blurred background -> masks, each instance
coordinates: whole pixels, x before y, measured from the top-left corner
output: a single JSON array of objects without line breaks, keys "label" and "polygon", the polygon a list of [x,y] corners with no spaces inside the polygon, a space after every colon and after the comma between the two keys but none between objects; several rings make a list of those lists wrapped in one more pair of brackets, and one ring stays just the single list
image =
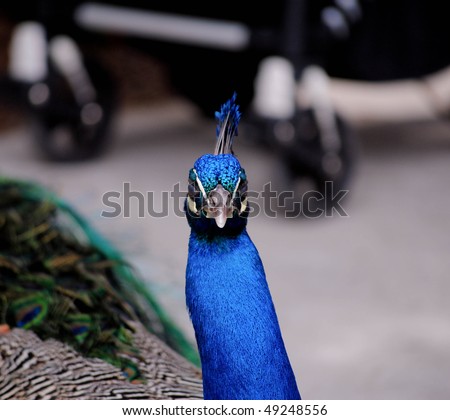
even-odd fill
[{"label": "blurred background", "polygon": [[289,0],[242,11],[232,0],[226,8],[205,2],[170,6],[161,1],[99,2],[67,1],[5,2],[0,8],[0,175],[43,183],[68,201],[125,254],[190,339],[195,340],[184,302],[184,278],[189,230],[185,219],[176,215],[170,201],[168,217],[139,216],[137,201],[131,201],[131,217],[104,218],[100,214],[107,209],[101,198],[109,191],[124,192],[124,182],[137,192],[154,194],[154,210],[163,209],[163,191],[172,191],[178,182],[184,188],[189,170],[199,155],[212,152],[215,139],[214,111],[236,91],[244,116],[234,149],[249,177],[252,191],[261,191],[269,181],[276,191],[294,191],[294,201],[300,201],[306,191],[318,191],[327,203],[334,196],[325,186],[332,182],[334,192],[349,191],[340,203],[346,216],[321,203],[316,209],[323,217],[279,210],[276,217],[261,213],[249,221],[249,231],[263,259],[287,347],[304,399],[446,399],[450,397],[450,274],[450,52],[449,8],[438,1],[336,0]]}]

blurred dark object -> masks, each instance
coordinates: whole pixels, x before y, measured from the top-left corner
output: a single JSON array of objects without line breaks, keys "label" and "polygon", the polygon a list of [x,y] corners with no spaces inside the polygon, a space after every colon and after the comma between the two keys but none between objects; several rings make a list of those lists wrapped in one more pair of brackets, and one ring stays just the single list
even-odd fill
[{"label": "blurred dark object", "polygon": [[[27,107],[33,117],[41,147],[50,159],[62,161],[84,159],[99,155],[104,148],[110,123],[116,104],[114,80],[98,52],[110,48],[112,39],[127,43],[165,63],[173,86],[192,101],[207,115],[212,117],[220,104],[235,91],[255,136],[278,153],[292,181],[302,176],[311,178],[319,191],[324,191],[326,181],[333,181],[336,189],[346,188],[355,156],[350,126],[335,111],[328,97],[325,75],[364,80],[384,80],[423,76],[449,64],[450,29],[445,20],[447,7],[436,1],[400,0],[394,3],[384,0],[286,0],[275,5],[262,3],[252,8],[241,8],[240,3],[229,1],[226,8],[210,2],[168,4],[162,1],[101,1],[93,3],[72,0],[63,2],[46,0],[33,3],[18,1],[0,7],[17,25],[28,20],[37,26],[29,31],[43,31],[45,69],[38,76],[25,79],[13,71],[1,86]],[[299,100],[299,85],[307,94]]]},{"label": "blurred dark object", "polygon": [[332,43],[323,58],[322,62],[330,75],[350,79],[373,80],[389,80],[421,77],[430,73],[434,73],[450,64],[450,27],[448,20],[450,9],[450,3],[434,0],[424,1],[418,0],[371,0],[360,2],[364,12],[364,18],[353,26],[351,35],[344,43]]}]

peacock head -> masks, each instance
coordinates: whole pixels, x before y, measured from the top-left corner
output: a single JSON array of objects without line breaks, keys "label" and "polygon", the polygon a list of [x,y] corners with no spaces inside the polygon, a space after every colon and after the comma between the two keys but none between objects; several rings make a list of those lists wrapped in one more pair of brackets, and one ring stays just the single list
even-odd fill
[{"label": "peacock head", "polygon": [[247,198],[247,179],[245,171],[241,166],[239,161],[234,155],[232,149],[232,140],[237,133],[237,129],[241,114],[236,103],[236,92],[231,99],[225,103],[215,115],[218,122],[216,133],[217,137],[217,144],[214,154],[206,154],[197,159],[189,173],[188,193],[186,203],[186,213],[190,227],[198,231],[214,231],[233,232],[241,230],[245,227],[248,215]]}]

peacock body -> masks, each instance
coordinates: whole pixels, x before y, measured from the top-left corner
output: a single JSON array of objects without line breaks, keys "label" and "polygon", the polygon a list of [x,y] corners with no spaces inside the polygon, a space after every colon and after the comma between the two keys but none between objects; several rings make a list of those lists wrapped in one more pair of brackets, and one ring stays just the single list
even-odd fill
[{"label": "peacock body", "polygon": [[247,218],[249,211],[247,203],[247,179],[245,171],[232,151],[232,140],[237,131],[240,114],[235,95],[215,114],[218,120],[217,135],[218,139],[215,154],[202,156],[195,163],[189,174],[189,190],[186,203],[187,220],[191,228],[186,276],[186,294],[187,304],[194,328],[202,365],[204,398],[212,399],[299,399],[300,395],[284,344],[262,263],[257,250],[246,230]]},{"label": "peacock body", "polygon": [[196,352],[173,325],[152,296],[139,281],[117,251],[101,238],[65,203],[47,191],[35,185],[0,178],[0,398],[114,399],[133,398],[169,399],[202,397],[201,373],[188,359],[195,361]]},{"label": "peacock body", "polygon": [[203,372],[194,366],[197,354],[170,321],[152,296],[139,282],[117,251],[101,238],[64,202],[40,187],[0,178],[0,398],[116,399],[129,398],[173,399],[179,398],[234,399],[299,399],[300,395],[284,344],[261,259],[246,230],[248,212],[246,172],[232,152],[232,141],[237,132],[240,114],[235,95],[218,112],[217,144],[215,153],[201,156],[190,171],[186,209],[187,220],[191,228],[186,275],[186,301],[193,324]]}]

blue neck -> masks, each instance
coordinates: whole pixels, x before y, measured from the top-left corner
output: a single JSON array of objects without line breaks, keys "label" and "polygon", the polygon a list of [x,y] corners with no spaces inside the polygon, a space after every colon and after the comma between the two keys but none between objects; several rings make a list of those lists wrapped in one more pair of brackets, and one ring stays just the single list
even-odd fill
[{"label": "blue neck", "polygon": [[266,280],[263,266],[256,248],[245,230],[235,236],[220,236],[210,237],[197,233],[193,230],[190,237],[186,281],[186,297],[198,344],[202,365],[204,392],[205,399],[299,399],[300,396],[284,345],[275,311]]}]

